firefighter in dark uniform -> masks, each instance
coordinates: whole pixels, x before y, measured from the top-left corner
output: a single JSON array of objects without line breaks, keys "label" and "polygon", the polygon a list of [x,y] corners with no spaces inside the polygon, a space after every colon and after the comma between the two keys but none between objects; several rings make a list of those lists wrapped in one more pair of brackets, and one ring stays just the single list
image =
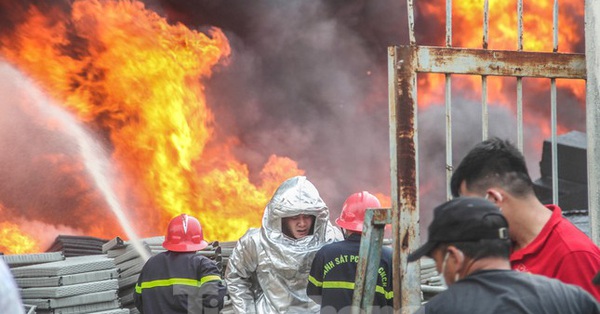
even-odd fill
[{"label": "firefighter in dark uniform", "polygon": [[[360,244],[365,212],[367,208],[377,208],[381,207],[379,200],[373,195],[364,191],[349,196],[344,203],[341,215],[336,221],[337,225],[343,229],[346,237],[344,241],[336,242],[326,245],[319,250],[314,258],[310,272],[307,288],[307,295],[321,305],[321,313],[351,313],[355,278],[359,255]],[[377,281],[376,291],[373,306],[373,313],[393,313],[392,262],[392,250],[388,247],[383,247]]]},{"label": "firefighter in dark uniform", "polygon": [[196,218],[183,214],[172,219],[169,225],[163,247],[168,250],[153,256],[145,263],[135,287],[134,300],[136,308],[142,313],[146,314],[161,313],[179,313],[183,314],[196,313],[217,313],[223,308],[223,299],[226,293],[226,288],[222,281],[220,272],[214,260],[195,253],[209,245],[204,239],[201,225]]}]

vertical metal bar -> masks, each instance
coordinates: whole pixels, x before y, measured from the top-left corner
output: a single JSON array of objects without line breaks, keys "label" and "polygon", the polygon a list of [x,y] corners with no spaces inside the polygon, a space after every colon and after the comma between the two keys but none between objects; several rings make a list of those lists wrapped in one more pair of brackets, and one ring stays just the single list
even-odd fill
[{"label": "vertical metal bar", "polygon": [[488,49],[489,27],[489,0],[485,0],[484,2],[483,23],[483,41],[482,48],[484,49]]},{"label": "vertical metal bar", "polygon": [[394,252],[393,261],[394,312],[413,313],[420,305],[421,301],[420,278],[420,263],[407,263],[407,257],[409,253],[420,245],[419,232],[418,179],[417,93],[416,74],[416,47],[407,48],[389,47],[388,67],[389,83],[390,145],[391,196],[393,215],[393,248]]},{"label": "vertical metal bar", "polygon": [[585,28],[587,81],[586,82],[586,123],[587,145],[587,163],[588,185],[588,204],[590,221],[591,237],[596,245],[600,245],[600,192],[600,162],[599,164],[600,156],[600,107],[596,104],[600,103],[600,81],[598,78],[600,67],[600,59],[598,54],[600,51],[600,44],[597,39],[597,34],[600,34],[600,2],[596,0],[585,0]]},{"label": "vertical metal bar", "polygon": [[552,165],[552,192],[553,190],[552,200],[553,204],[558,204],[558,196],[559,192],[558,187],[558,178],[557,143],[557,100],[556,79],[551,79],[551,134],[552,132],[551,141]]},{"label": "vertical metal bar", "polygon": [[[523,132],[523,94],[522,77],[517,77],[517,144],[520,151],[524,153]],[[523,51],[523,0],[518,0],[517,8],[518,14],[518,51]]]},{"label": "vertical metal bar", "polygon": [[[557,103],[556,79],[551,79],[551,129],[552,137],[551,142],[552,164],[552,178],[553,204],[558,204],[559,199],[558,198],[559,193],[558,186],[557,139]],[[558,52],[558,0],[554,0],[553,15],[553,52]]]},{"label": "vertical metal bar", "polygon": [[446,0],[446,47],[451,47],[452,45],[452,0]]},{"label": "vertical metal bar", "polygon": [[445,106],[446,128],[446,189],[446,199],[449,200],[452,198],[452,195],[450,187],[450,183],[453,170],[452,159],[453,159],[452,152],[452,119],[451,90],[451,75],[446,74],[445,85]]},{"label": "vertical metal bar", "polygon": [[353,298],[352,314],[364,313],[368,314],[372,313],[374,307],[372,307],[375,294],[378,276],[377,272],[380,264],[385,223],[384,225],[380,220],[388,218],[389,209],[368,209],[365,213],[363,228],[359,253],[359,258],[357,268]]},{"label": "vertical metal bar", "polygon": [[518,149],[522,152],[524,152],[523,133],[523,90],[522,77],[517,77],[517,143]]},{"label": "vertical metal bar", "polygon": [[409,38],[409,42],[411,46],[415,45],[416,43],[414,31],[414,9],[413,0],[407,0],[407,12],[408,22]]},{"label": "vertical metal bar", "polygon": [[[482,139],[485,140],[488,138],[488,132],[489,128],[488,123],[488,110],[487,95],[488,93],[487,76],[484,75],[481,77],[482,81]],[[488,49],[489,21],[489,0],[484,0],[483,25],[483,43],[482,45],[483,49]]]},{"label": "vertical metal bar", "polygon": [[[355,283],[352,302],[352,314],[359,314],[362,309],[362,300],[365,295],[365,283],[367,276],[367,267],[368,259],[362,258],[358,260],[355,278]],[[372,214],[365,213],[363,229],[359,251],[359,256],[367,256],[369,250],[372,225]]]},{"label": "vertical metal bar", "polygon": [[[452,76],[449,74],[445,74],[445,104],[446,126],[446,199],[450,199],[452,196],[450,188],[450,183],[453,169],[452,166],[453,152],[452,147],[453,147],[452,140],[452,105],[451,100],[452,80]],[[452,47],[452,0],[446,0],[446,47]]]},{"label": "vertical metal bar", "polygon": [[554,0],[553,11],[553,52],[558,52],[558,15],[559,11],[558,10],[558,0]]},{"label": "vertical metal bar", "polygon": [[[392,226],[393,242],[392,240],[393,258],[393,265],[392,269],[394,298],[393,304],[396,314],[402,307],[401,288],[402,284],[401,281],[402,275],[401,271],[400,244],[398,235],[400,234],[400,227],[398,203],[398,181],[397,177],[398,171],[398,160],[397,142],[396,138],[397,134],[397,108],[398,95],[401,93],[399,83],[399,69],[401,66],[398,56],[398,51],[397,47],[388,47],[388,83],[389,119],[390,157],[391,196],[391,202],[393,219]],[[403,81],[411,79],[410,75],[408,78],[404,77]],[[408,92],[407,88],[401,92]]]}]

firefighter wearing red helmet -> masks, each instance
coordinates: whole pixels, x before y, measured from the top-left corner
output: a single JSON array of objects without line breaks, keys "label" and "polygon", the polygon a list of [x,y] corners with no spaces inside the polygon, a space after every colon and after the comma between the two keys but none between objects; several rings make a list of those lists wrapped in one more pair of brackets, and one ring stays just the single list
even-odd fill
[{"label": "firefighter wearing red helmet", "polygon": [[[365,213],[368,208],[381,208],[380,200],[368,192],[364,191],[350,195],[344,203],[340,217],[336,219],[336,224],[343,229],[346,237],[344,241],[332,243],[322,247],[316,254],[311,267],[307,289],[308,296],[321,305],[321,313],[352,313],[352,300],[354,288],[355,276],[359,258],[360,245]],[[376,293],[373,304],[373,313],[393,313],[392,262],[392,250],[388,247],[383,247],[377,281]]]},{"label": "firefighter wearing red helmet", "polygon": [[205,248],[209,245],[204,239],[201,223],[195,218],[186,214],[182,214],[173,218],[169,224],[163,246],[167,251],[151,257],[144,265],[135,288],[134,297],[135,306],[142,313],[148,314],[157,313],[217,313],[222,309],[226,288],[222,281],[220,271],[214,261],[196,252]]}]

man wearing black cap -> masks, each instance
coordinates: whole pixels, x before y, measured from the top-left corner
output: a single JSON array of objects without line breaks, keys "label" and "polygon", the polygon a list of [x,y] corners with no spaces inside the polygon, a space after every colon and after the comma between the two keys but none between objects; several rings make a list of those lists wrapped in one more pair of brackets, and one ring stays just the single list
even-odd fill
[{"label": "man wearing black cap", "polygon": [[449,287],[446,291],[438,294],[417,311],[417,313],[600,313],[600,306],[590,294],[577,286],[563,283],[558,280],[538,275],[513,271],[510,267],[509,257],[511,244],[508,235],[508,223],[495,204],[481,198],[460,197],[442,204],[434,209],[434,218],[428,229],[428,242],[408,256],[408,262],[414,262],[424,255],[435,259],[437,269]]},{"label": "man wearing black cap", "polygon": [[590,238],[564,217],[559,206],[550,204],[544,205],[536,196],[533,183],[528,172],[524,156],[510,141],[494,137],[479,143],[472,148],[454,170],[450,185],[453,196],[474,196],[488,199],[500,208],[510,225],[509,236],[512,242],[512,251],[510,257],[511,268],[518,271],[537,274],[558,279],[564,282],[582,287],[600,301],[600,287],[593,284],[592,279],[600,269],[600,249]]}]

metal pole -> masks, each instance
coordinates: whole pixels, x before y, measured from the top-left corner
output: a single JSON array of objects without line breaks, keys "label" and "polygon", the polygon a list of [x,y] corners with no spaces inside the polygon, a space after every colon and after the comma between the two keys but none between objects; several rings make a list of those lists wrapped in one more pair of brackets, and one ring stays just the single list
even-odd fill
[{"label": "metal pole", "polygon": [[[524,154],[523,133],[523,114],[522,77],[517,77],[517,144],[520,151]],[[518,51],[523,51],[523,0],[518,0],[517,6],[518,16],[518,40],[517,47]]]},{"label": "metal pole", "polygon": [[378,278],[378,269],[380,265],[381,255],[383,242],[384,230],[386,224],[391,222],[391,209],[382,208],[376,209],[367,209],[365,213],[363,228],[361,239],[357,265],[352,306],[352,314],[371,314],[373,311],[373,302],[375,295]]},{"label": "metal pole", "polygon": [[[488,133],[489,129],[488,120],[488,102],[487,104],[488,91],[487,76],[484,75],[481,77],[482,83],[482,139],[484,140],[488,139]],[[483,38],[482,49],[488,49],[489,23],[489,0],[484,0],[483,25]]]},{"label": "metal pole", "polygon": [[[551,81],[551,143],[552,169],[552,203],[558,205],[559,199],[558,174],[558,164],[557,141],[557,98],[556,79],[552,78]],[[558,0],[554,0],[553,15],[553,52],[558,53]]]},{"label": "metal pole", "polygon": [[598,75],[600,68],[600,57],[598,54],[600,51],[600,2],[596,0],[585,0],[585,30],[587,81],[586,88],[586,118],[587,152],[588,188],[588,198],[591,235],[592,239],[596,245],[600,245],[600,192],[600,152],[600,82],[598,79]]},{"label": "metal pole", "polygon": [[[452,78],[451,74],[445,74],[445,105],[446,127],[446,197],[448,200],[452,197],[450,189],[450,183],[453,170],[452,163],[453,156],[452,155],[453,150],[452,139],[452,104],[451,100],[452,82]],[[446,47],[452,47],[452,0],[446,0]]]},{"label": "metal pole", "polygon": [[407,257],[409,253],[420,245],[419,232],[418,181],[418,169],[417,165],[418,155],[417,121],[416,50],[414,46],[407,47],[389,47],[388,64],[390,134],[390,156],[391,190],[393,232],[394,236],[393,241],[393,268],[394,312],[413,313],[420,305],[421,301],[420,278],[420,263],[407,263]]}]

